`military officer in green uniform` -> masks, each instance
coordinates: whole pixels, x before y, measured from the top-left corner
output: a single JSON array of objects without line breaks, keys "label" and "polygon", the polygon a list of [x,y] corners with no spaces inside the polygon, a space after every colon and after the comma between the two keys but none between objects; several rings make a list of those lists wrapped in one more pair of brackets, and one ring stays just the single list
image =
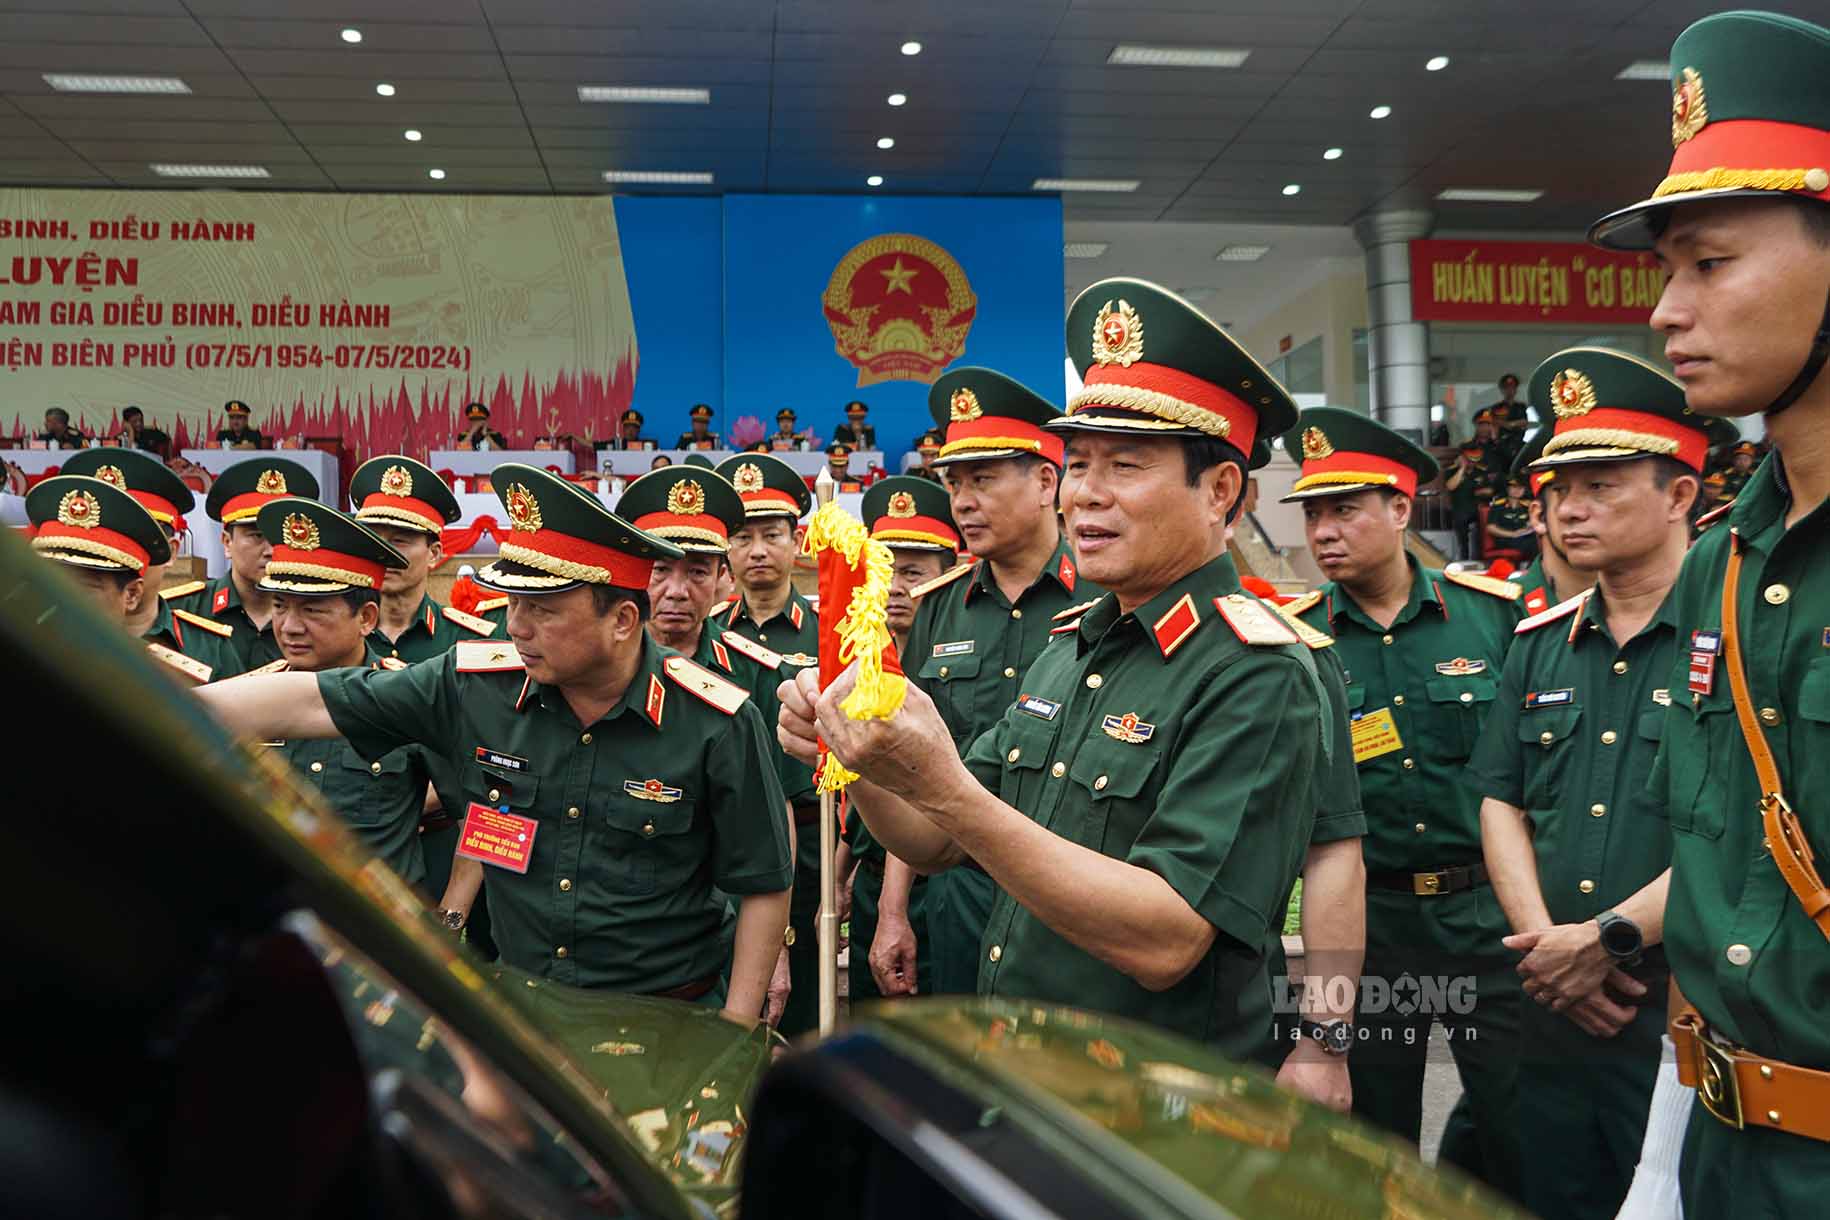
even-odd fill
[{"label": "military officer in green uniform", "polygon": [[1516,549],[1524,558],[1535,558],[1537,551],[1537,537],[1531,523],[1531,512],[1526,496],[1528,477],[1521,472],[1512,471],[1504,479],[1504,494],[1494,498],[1489,507],[1486,528],[1492,547]]},{"label": "military officer in green uniform", "polygon": [[1663,943],[1688,1010],[1673,1019],[1681,1077],[1698,1090],[1679,1169],[1686,1216],[1799,1216],[1820,1214],[1830,1170],[1830,1033],[1823,1002],[1830,993],[1830,923],[1818,864],[1830,848],[1830,570],[1823,558],[1830,543],[1829,476],[1821,443],[1830,430],[1830,319],[1830,164],[1830,30],[1772,13],[1729,13],[1706,18],[1680,34],[1671,51],[1673,160],[1651,198],[1598,221],[1590,238],[1608,247],[1654,250],[1668,278],[1652,319],[1693,413],[1724,419],[1762,414],[1772,450],[1720,521],[1697,539],[1668,601],[1680,655],[1667,681],[1672,701],[1648,790],[1670,822],[1673,852]]},{"label": "military officer in green uniform", "polygon": [[[948,723],[923,688],[913,687],[892,719],[852,722],[837,707],[850,685],[844,676],[821,695],[809,675],[784,688],[783,740],[810,759],[816,727],[837,757],[864,777],[854,786],[857,810],[886,848],[924,871],[944,871],[971,856],[1000,887],[980,951],[979,993],[1072,1004],[1153,1023],[1236,1056],[1262,1048],[1272,1026],[1264,950],[1308,845],[1314,814],[1311,780],[1326,739],[1322,697],[1310,652],[1279,615],[1243,592],[1226,547],[1226,528],[1239,509],[1255,432],[1282,432],[1296,417],[1290,398],[1221,329],[1175,295],[1139,280],[1095,283],[1071,307],[1066,334],[1085,386],[1044,435],[1067,437],[1060,502],[1083,574],[1110,592],[1060,621],[1009,707],[959,758],[940,736]],[[958,374],[948,388],[973,392],[984,420],[992,415],[984,373]],[[954,495],[955,520],[987,533],[970,500]],[[1035,439],[986,427],[986,438]],[[962,581],[942,590],[949,600],[962,598]]]},{"label": "military officer in green uniform", "polygon": [[[1531,524],[1538,537],[1538,546],[1531,563],[1510,579],[1523,590],[1523,609],[1527,615],[1536,614],[1575,595],[1593,584],[1594,576],[1572,562],[1562,543],[1562,524],[1549,509],[1550,491],[1556,476],[1555,469],[1533,469],[1532,465],[1541,455],[1552,434],[1551,429],[1543,428],[1534,433],[1516,459],[1513,471],[1524,476],[1530,496],[1528,502]],[[1552,414],[1546,403],[1539,412],[1547,417]]]},{"label": "military officer in green uniform", "polygon": [[[268,502],[255,520],[273,550],[260,586],[273,597],[274,634],[283,654],[276,671],[320,673],[348,669],[405,668],[403,661],[383,655],[373,644],[386,572],[404,567],[408,560],[369,528],[317,501],[289,498]],[[352,832],[409,885],[426,894],[427,863],[419,831],[431,777],[422,746],[406,745],[370,760],[339,738],[302,738],[268,743],[347,822]]]},{"label": "military officer in green uniform", "polygon": [[714,414],[713,410],[708,404],[700,403],[693,406],[689,412],[690,430],[679,435],[674,447],[679,450],[716,450],[722,447],[723,442],[719,436],[710,430],[710,423]]},{"label": "military officer in green uniform", "polygon": [[[927,908],[928,879],[912,873],[907,864],[887,855],[859,816],[848,819],[844,837],[855,872],[851,874],[849,993],[854,1002],[885,996],[928,994],[932,988]],[[893,476],[874,483],[864,494],[860,513],[873,538],[889,548],[895,562],[886,620],[899,654],[905,657],[916,610],[912,590],[942,575],[957,562],[959,538],[945,490],[931,481],[910,476]]]},{"label": "military officer in green uniform", "polygon": [[729,555],[739,594],[723,612],[719,626],[768,646],[796,666],[809,666],[818,663],[818,618],[813,606],[793,587],[792,578],[799,542],[797,525],[814,506],[809,485],[787,463],[767,454],[745,454],[725,460],[715,471],[733,485],[745,505],[745,522],[731,537]]},{"label": "military officer in green uniform", "polygon": [[219,679],[262,666],[280,658],[271,628],[271,597],[258,586],[271,548],[255,524],[260,507],[274,499],[289,496],[317,499],[320,490],[312,473],[293,461],[266,455],[232,465],[214,480],[206,500],[206,513],[222,525],[221,541],[229,569],[190,594],[172,599],[173,606],[232,629],[214,676]]},{"label": "military officer in green uniform", "polygon": [[[396,672],[348,669],[316,675],[270,674],[203,689],[199,695],[224,722],[264,738],[343,737],[370,761],[415,742],[445,755],[461,771],[467,804],[460,851],[487,871],[495,938],[507,965],[569,984],[721,1003],[734,1020],[758,1018],[786,925],[792,859],[782,794],[764,724],[741,687],[651,642],[645,629],[648,581],[654,559],[682,554],[673,544],[648,536],[549,472],[511,462],[491,475],[512,528],[479,583],[511,592],[510,643],[464,642],[443,657]],[[740,901],[733,952],[722,952],[713,886]],[[461,927],[463,875],[454,871],[447,921]]]},{"label": "military officer in green uniform", "polygon": [[1525,979],[1518,1102],[1523,1202],[1538,1215],[1612,1220],[1625,1197],[1640,1151],[1663,1040],[1668,972],[1661,943],[1671,846],[1669,825],[1636,811],[1659,745],[1680,650],[1667,597],[1689,545],[1690,519],[1711,440],[1732,425],[1688,413],[1681,385],[1636,357],[1599,348],[1573,348],[1550,356],[1532,376],[1532,401],[1550,401],[1558,423],[1535,466],[1556,473],[1548,497],[1570,555],[1598,574],[1598,585],[1521,622],[1468,774],[1481,792],[1484,859],[1513,933],[1505,943],[1527,955],[1519,968]]},{"label": "military officer in green uniform", "polygon": [[[903,666],[911,679],[930,694],[961,756],[981,734],[999,722],[1020,693],[1023,676],[1046,647],[1058,615],[1105,592],[1081,582],[1072,550],[1060,530],[1057,504],[1063,438],[1042,426],[1060,416],[1059,409],[1026,387],[990,369],[967,367],[944,373],[929,390],[929,410],[947,438],[933,464],[941,473],[959,534],[977,562],[956,568],[911,592],[917,605]],[[997,893],[995,883],[976,860],[970,858],[927,883],[933,985],[938,994],[972,994],[980,974],[981,944]],[[894,865],[886,875],[884,901],[894,907],[906,901],[910,875]]]},{"label": "military officer in green uniform", "polygon": [[1758,450],[1752,442],[1740,441],[1730,451],[1730,467],[1723,472],[1723,483],[1721,497],[1724,501],[1731,501],[1739,496],[1752,476],[1758,457]]},{"label": "military officer in green uniform", "polygon": [[1461,446],[1455,463],[1444,477],[1444,486],[1449,492],[1458,558],[1467,560],[1478,559],[1481,554],[1479,534],[1479,506],[1489,501],[1496,492],[1495,483],[1505,469],[1491,411],[1483,409],[1474,415],[1475,436]]},{"label": "military officer in green uniform", "polygon": [[1436,476],[1435,460],[1410,440],[1354,411],[1324,407],[1309,410],[1283,442],[1303,469],[1288,499],[1302,503],[1308,544],[1328,583],[1286,608],[1335,638],[1334,650],[1348,673],[1347,698],[1367,828],[1363,849],[1367,874],[1366,945],[1359,1025],[1350,1063],[1355,1112],[1413,1141],[1419,1137],[1425,1056],[1432,1024],[1444,1024],[1469,1102],[1472,1123],[1451,1123],[1441,1155],[1502,1191],[1517,1190],[1517,1132],[1512,1118],[1518,987],[1514,956],[1498,943],[1508,930],[1480,860],[1479,796],[1465,786],[1461,776],[1492,698],[1518,613],[1517,586],[1480,576],[1428,570],[1407,554],[1404,543],[1416,487]]}]

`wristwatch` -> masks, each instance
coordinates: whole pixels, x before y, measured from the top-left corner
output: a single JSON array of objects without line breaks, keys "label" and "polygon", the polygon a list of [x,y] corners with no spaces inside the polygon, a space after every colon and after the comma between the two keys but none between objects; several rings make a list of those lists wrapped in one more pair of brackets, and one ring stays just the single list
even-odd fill
[{"label": "wristwatch", "polygon": [[1301,1036],[1315,1040],[1326,1054],[1337,1057],[1345,1056],[1352,1047],[1354,1039],[1353,1026],[1345,1019],[1335,1018],[1324,1022],[1316,1022],[1301,1018],[1298,1026]]},{"label": "wristwatch", "polygon": [[1640,962],[1643,951],[1643,933],[1635,922],[1613,910],[1608,910],[1597,916],[1601,945],[1618,966],[1626,968],[1636,965]]},{"label": "wristwatch", "polygon": [[440,912],[441,921],[446,929],[453,932],[461,931],[467,923],[467,913],[454,909],[445,909]]}]

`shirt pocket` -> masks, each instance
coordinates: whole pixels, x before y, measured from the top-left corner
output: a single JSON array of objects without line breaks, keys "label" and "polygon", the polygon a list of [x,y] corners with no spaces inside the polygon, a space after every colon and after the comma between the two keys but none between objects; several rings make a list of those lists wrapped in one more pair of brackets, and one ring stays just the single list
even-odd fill
[{"label": "shirt pocket", "polygon": [[1576,752],[1576,734],[1581,722],[1581,708],[1577,706],[1558,706],[1521,712],[1516,725],[1516,736],[1520,747],[1523,801],[1527,811],[1549,811],[1557,806]]},{"label": "shirt pocket", "polygon": [[1431,744],[1439,748],[1447,761],[1464,761],[1470,757],[1478,741],[1480,728],[1494,697],[1496,685],[1493,677],[1484,672],[1460,677],[1437,676],[1425,682],[1426,701],[1429,711]]},{"label": "shirt pocket", "polygon": [[629,895],[651,895],[681,886],[703,856],[694,837],[689,834],[694,824],[695,800],[684,791],[677,797],[642,798],[625,789],[610,794],[603,817],[610,836],[604,871],[610,890]]},{"label": "shirt pocket", "polygon": [[1124,859],[1155,811],[1155,802],[1148,797],[1161,748],[1153,742],[1128,744],[1103,735],[1086,740],[1075,755],[1068,773],[1075,786],[1072,814],[1066,801],[1055,832],[1115,859]]},{"label": "shirt pocket", "polygon": [[1029,813],[1045,826],[1042,815],[1046,807],[1025,801],[1034,796],[1048,763],[1059,728],[1058,719],[1047,719],[1019,711],[1010,716],[1008,731],[1004,735],[1003,769],[1000,777],[999,796],[1002,801]]},{"label": "shirt pocket", "polygon": [[[1726,826],[1726,807],[1732,789],[1729,780],[1736,752],[1746,752],[1727,692],[1720,691],[1700,704],[1682,703],[1667,719],[1664,742],[1669,788],[1666,810],[1673,831],[1714,840],[1720,838]],[[1726,685],[1726,678],[1718,675],[1718,682]],[[1748,816],[1758,816],[1750,808]]]},{"label": "shirt pocket", "polygon": [[346,749],[339,752],[337,763],[340,793],[344,796],[342,812],[353,824],[376,826],[399,814],[404,804],[403,790],[409,782],[409,753],[405,750],[395,750],[373,762],[364,761],[352,750]]},{"label": "shirt pocket", "polygon": [[969,732],[974,724],[971,699],[974,681],[980,673],[982,658],[975,652],[961,655],[933,656],[928,657],[918,672],[924,689],[936,704],[956,741]]},{"label": "shirt pocket", "polygon": [[[468,800],[499,809],[505,806],[512,812],[528,816],[537,796],[538,776],[472,763],[466,771],[465,794]],[[461,817],[465,811],[456,811]]]}]

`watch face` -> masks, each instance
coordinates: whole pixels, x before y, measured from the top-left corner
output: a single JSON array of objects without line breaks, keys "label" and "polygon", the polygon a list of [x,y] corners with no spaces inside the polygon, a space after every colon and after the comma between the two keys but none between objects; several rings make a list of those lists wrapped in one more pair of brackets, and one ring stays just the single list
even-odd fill
[{"label": "watch face", "polygon": [[1639,951],[1642,939],[1640,931],[1634,923],[1623,917],[1610,920],[1601,930],[1601,940],[1604,948],[1612,955],[1618,957],[1629,956]]}]

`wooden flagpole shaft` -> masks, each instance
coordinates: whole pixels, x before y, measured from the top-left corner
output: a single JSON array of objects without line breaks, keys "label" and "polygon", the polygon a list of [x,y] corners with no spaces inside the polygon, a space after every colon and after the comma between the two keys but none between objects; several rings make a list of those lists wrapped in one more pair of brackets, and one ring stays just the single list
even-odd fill
[{"label": "wooden flagpole shaft", "polygon": [[820,819],[821,887],[817,926],[817,940],[819,955],[818,1029],[822,1037],[830,1035],[836,1027],[837,1007],[837,961],[839,930],[834,863],[836,851],[836,798],[833,792],[822,792],[821,796]]}]

